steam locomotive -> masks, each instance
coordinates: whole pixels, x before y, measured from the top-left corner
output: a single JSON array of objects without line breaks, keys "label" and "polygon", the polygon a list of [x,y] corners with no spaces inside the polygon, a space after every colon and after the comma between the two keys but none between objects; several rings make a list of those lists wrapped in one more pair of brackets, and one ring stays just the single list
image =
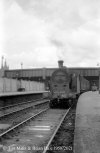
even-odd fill
[{"label": "steam locomotive", "polygon": [[[67,108],[68,108],[72,105],[73,101],[75,101],[79,96],[81,91],[80,90],[80,86],[81,88],[83,84],[84,86],[84,90],[88,90],[89,88],[89,83],[86,79],[82,78],[81,79],[78,75],[74,74],[70,74],[67,68],[63,66],[63,61],[61,60],[62,61],[58,61],[59,67],[59,68],[54,71],[51,77],[50,84],[50,102],[49,104],[50,108],[55,108],[61,106],[59,107],[63,106]],[[84,85],[87,84],[86,86]]]}]

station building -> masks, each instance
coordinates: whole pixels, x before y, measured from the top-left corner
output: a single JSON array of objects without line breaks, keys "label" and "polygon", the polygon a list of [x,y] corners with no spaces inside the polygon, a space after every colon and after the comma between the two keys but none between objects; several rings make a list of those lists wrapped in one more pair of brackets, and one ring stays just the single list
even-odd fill
[{"label": "station building", "polygon": [[[52,74],[57,68],[33,68],[31,69],[16,69],[10,70],[8,69],[4,71],[4,73],[3,77],[11,78],[16,79],[30,80],[48,83],[48,81],[49,81]],[[90,85],[96,84],[97,88],[98,87],[99,81],[99,75],[100,73],[99,68],[93,67],[67,67],[67,68],[69,72],[69,73],[73,73],[77,75],[83,76],[84,77],[88,80],[90,81]],[[63,65],[60,64],[63,64],[63,61],[59,61],[59,63],[58,61],[59,67]]]}]

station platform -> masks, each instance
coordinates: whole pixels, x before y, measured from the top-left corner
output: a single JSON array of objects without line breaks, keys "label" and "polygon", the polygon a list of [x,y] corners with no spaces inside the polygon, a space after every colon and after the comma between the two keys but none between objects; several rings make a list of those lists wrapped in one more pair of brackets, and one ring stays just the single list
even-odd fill
[{"label": "station platform", "polygon": [[4,92],[0,93],[0,97],[13,96],[20,95],[33,94],[46,93],[48,93],[48,91],[26,91],[22,92],[6,92],[2,93]]},{"label": "station platform", "polygon": [[49,94],[49,91],[26,91],[22,92],[23,91],[19,92],[10,92],[0,93],[0,109],[4,107],[6,107],[10,105],[16,105],[18,103],[23,103],[27,101],[27,102],[30,101],[31,101],[43,98],[48,98]]},{"label": "station platform", "polygon": [[92,90],[81,95],[78,101],[77,105],[76,114],[75,127],[74,144],[74,153],[100,153],[100,93],[99,95],[98,91],[93,92]]}]

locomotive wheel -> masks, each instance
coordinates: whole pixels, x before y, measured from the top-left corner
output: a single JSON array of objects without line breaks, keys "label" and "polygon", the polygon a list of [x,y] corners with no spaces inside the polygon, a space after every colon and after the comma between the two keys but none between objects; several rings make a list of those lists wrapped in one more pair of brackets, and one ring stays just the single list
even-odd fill
[{"label": "locomotive wheel", "polygon": [[53,101],[50,101],[49,106],[50,108],[54,108],[54,106]]}]

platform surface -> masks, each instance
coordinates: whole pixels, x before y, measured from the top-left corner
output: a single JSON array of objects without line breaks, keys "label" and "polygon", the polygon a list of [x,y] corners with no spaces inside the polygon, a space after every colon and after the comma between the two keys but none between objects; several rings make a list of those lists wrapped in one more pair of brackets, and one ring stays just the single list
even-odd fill
[{"label": "platform surface", "polygon": [[46,93],[48,93],[48,91],[26,91],[22,92],[23,91],[19,92],[8,92],[0,93],[0,97],[12,96],[19,95],[32,94]]},{"label": "platform surface", "polygon": [[100,95],[97,90],[94,92],[90,91],[81,95],[78,101],[76,113],[75,129],[74,144],[74,153],[100,153]]}]

